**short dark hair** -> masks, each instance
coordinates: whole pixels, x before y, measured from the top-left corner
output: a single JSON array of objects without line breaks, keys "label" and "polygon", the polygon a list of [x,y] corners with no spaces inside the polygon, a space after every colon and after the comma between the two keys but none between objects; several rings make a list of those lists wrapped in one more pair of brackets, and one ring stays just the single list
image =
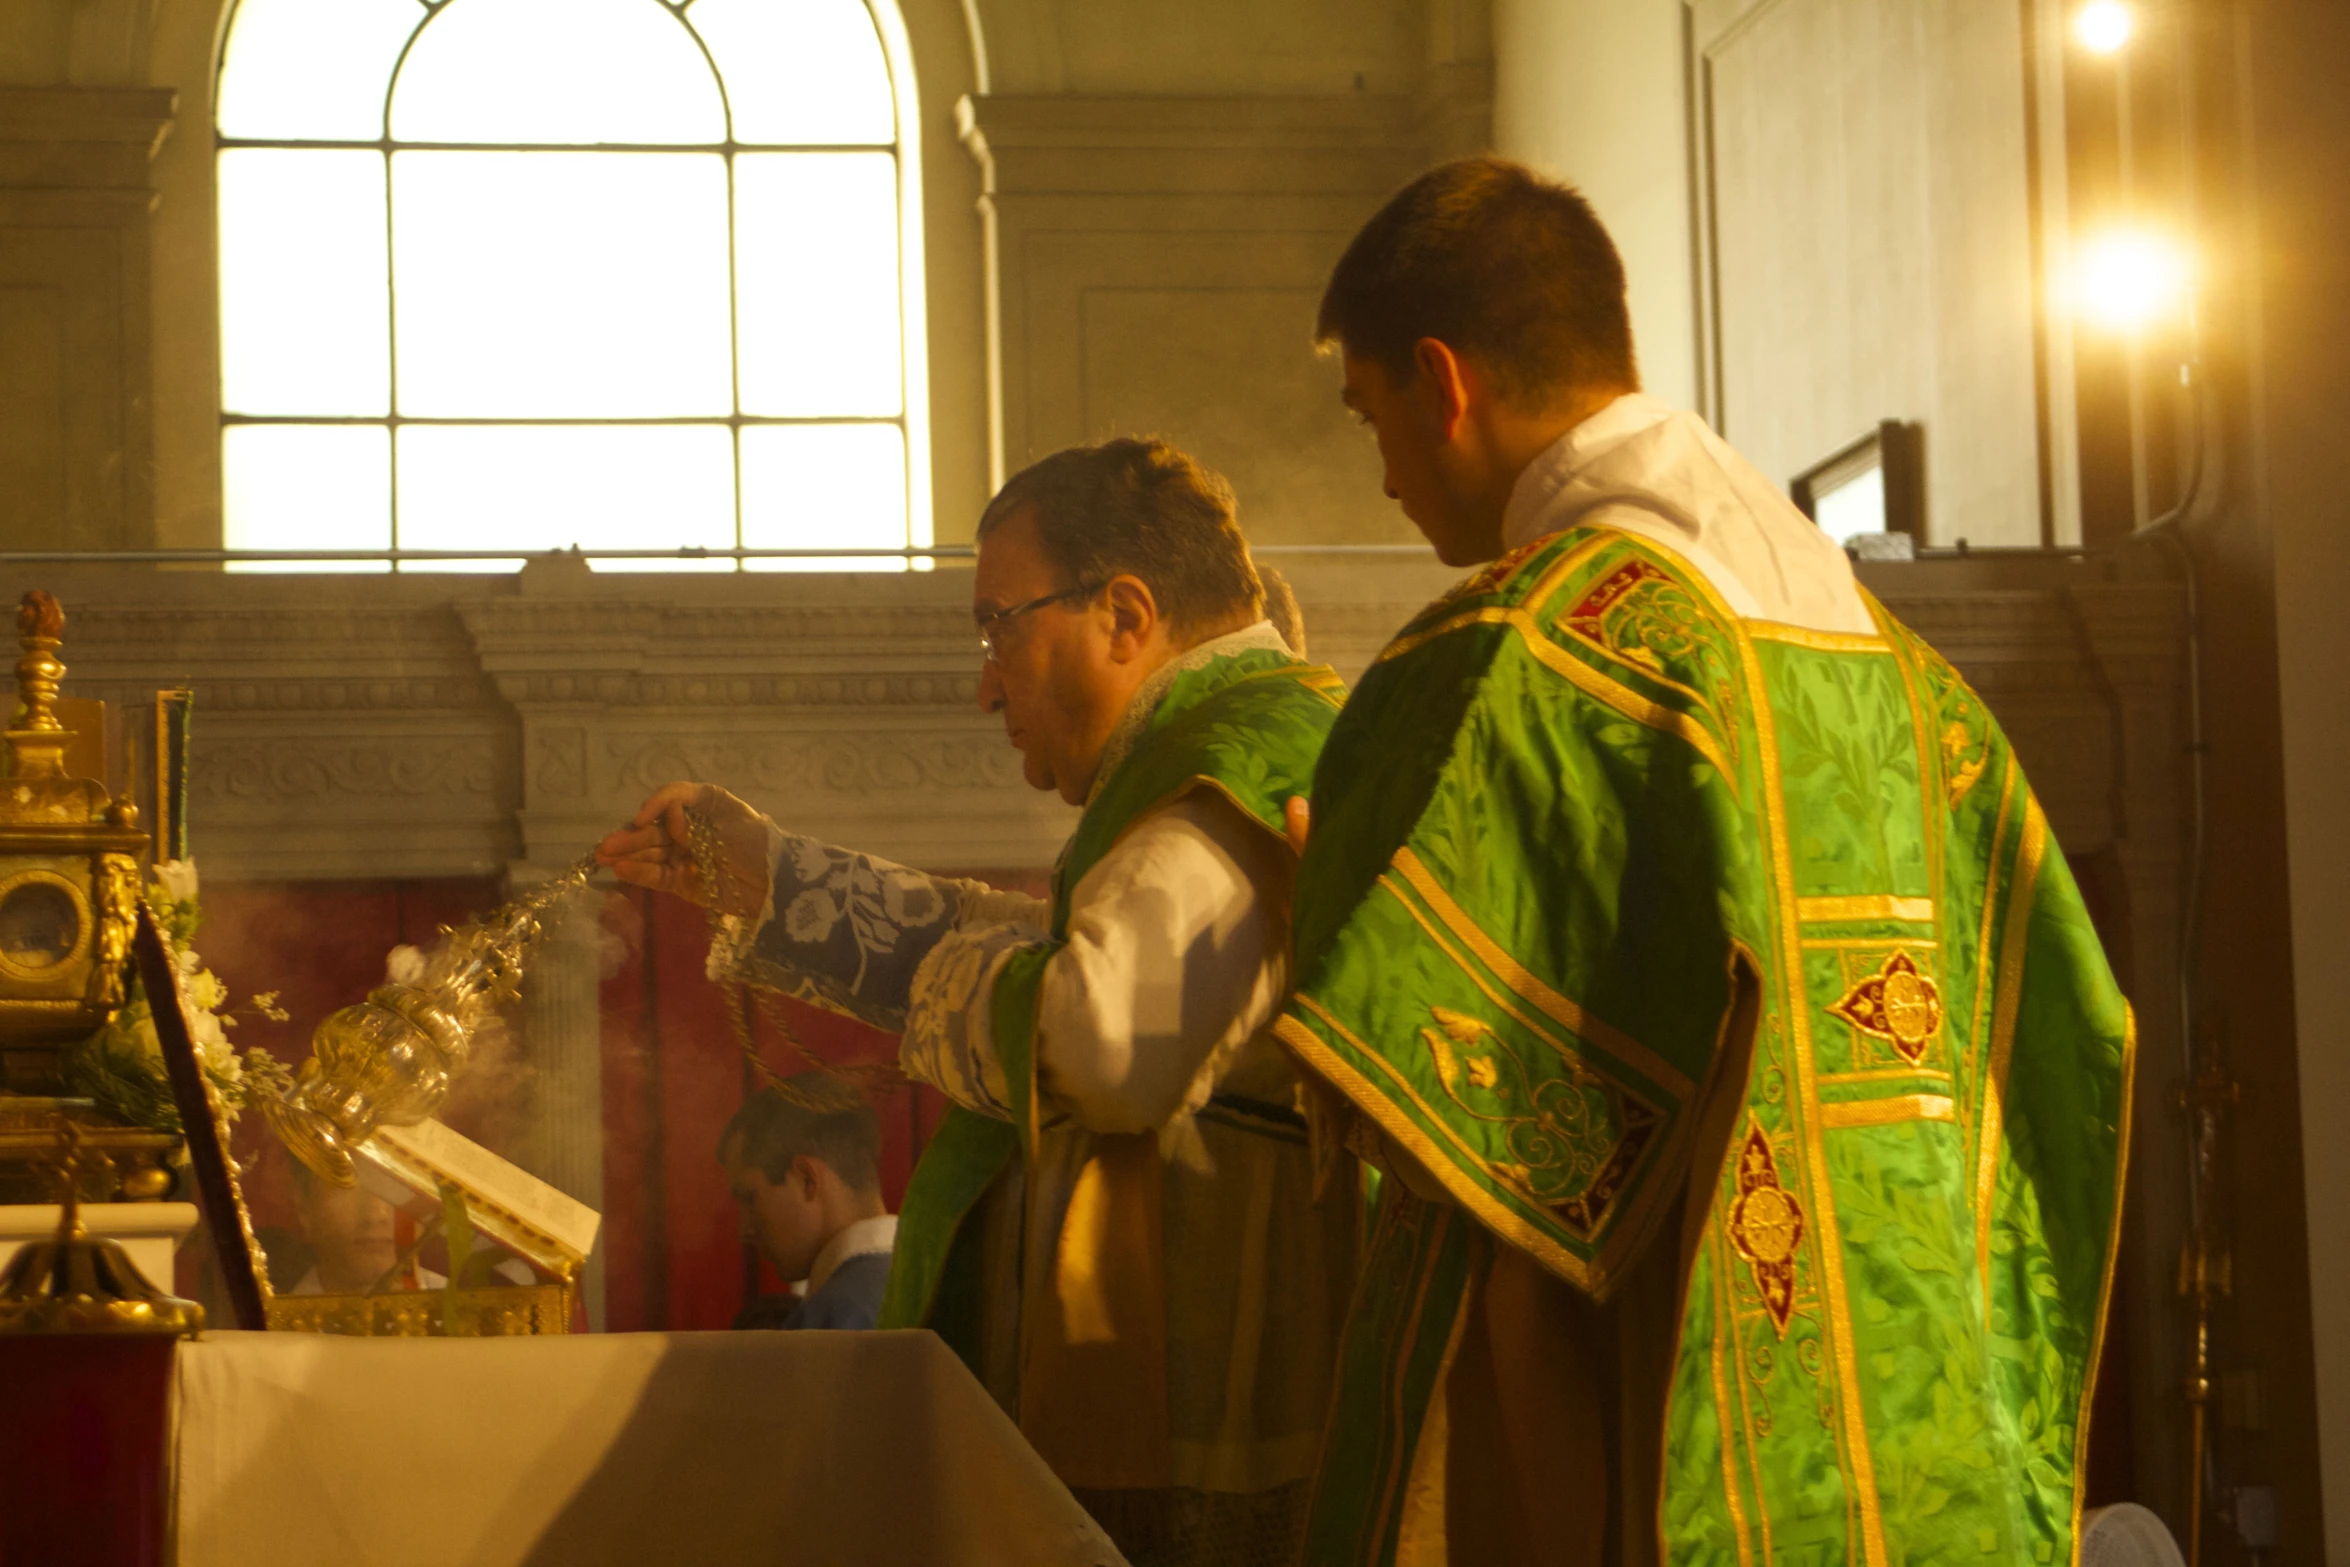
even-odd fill
[{"label": "short dark hair", "polygon": [[796,1102],[771,1085],[750,1096],[728,1121],[718,1141],[719,1157],[726,1162],[731,1147],[738,1162],[761,1170],[772,1184],[787,1179],[793,1159],[806,1156],[824,1162],[852,1191],[863,1192],[878,1190],[879,1124],[872,1105],[859,1099],[837,1107],[815,1108]]},{"label": "short dark hair", "polygon": [[1020,511],[1032,509],[1042,550],[1074,588],[1129,573],[1145,583],[1173,628],[1186,632],[1253,620],[1261,613],[1263,590],[1238,524],[1233,491],[1223,478],[1174,446],[1156,438],[1120,438],[1054,453],[1016,474],[993,498],[980,519],[976,537],[983,542]]},{"label": "short dark hair", "polygon": [[1505,159],[1482,157],[1445,164],[1410,182],[1362,227],[1332,271],[1318,314],[1316,340],[1377,364],[1400,386],[1416,379],[1415,345],[1432,337],[1481,365],[1506,397],[1537,403],[1565,390],[1638,390],[1639,380],[1626,299],[1626,276],[1617,249],[1582,195]]}]

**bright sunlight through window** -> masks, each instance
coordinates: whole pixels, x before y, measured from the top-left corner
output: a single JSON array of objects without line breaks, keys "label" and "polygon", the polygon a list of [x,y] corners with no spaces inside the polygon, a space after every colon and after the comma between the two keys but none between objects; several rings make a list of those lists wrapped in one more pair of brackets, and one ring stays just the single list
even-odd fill
[{"label": "bright sunlight through window", "polygon": [[[522,553],[561,549],[899,549],[930,544],[915,164],[899,130],[911,102],[902,35],[882,0],[622,0],[237,0],[224,45],[217,105],[225,538],[229,550],[516,550],[512,560],[399,562],[399,569],[514,570]],[[737,569],[721,559],[605,562],[613,569]],[[889,563],[837,558],[743,561],[745,569]],[[319,565],[253,560],[230,569],[317,570]]]}]

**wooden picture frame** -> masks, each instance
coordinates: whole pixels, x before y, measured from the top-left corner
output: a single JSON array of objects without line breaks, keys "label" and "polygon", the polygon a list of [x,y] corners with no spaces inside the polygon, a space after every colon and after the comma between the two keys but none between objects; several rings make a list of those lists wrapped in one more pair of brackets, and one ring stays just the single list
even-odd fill
[{"label": "wooden picture frame", "polygon": [[1925,545],[1926,497],[1923,426],[1889,418],[1866,434],[1793,477],[1789,493],[1800,512],[1817,522],[1820,500],[1871,471],[1882,472],[1884,532],[1909,536],[1917,547]]},{"label": "wooden picture frame", "polygon": [[236,1329],[256,1331],[268,1328],[266,1268],[229,1152],[229,1126],[205,1074],[188,1025],[178,972],[151,906],[141,898],[132,943],[132,960],[144,991],[184,1135],[199,1200],[212,1237],[229,1312]]}]

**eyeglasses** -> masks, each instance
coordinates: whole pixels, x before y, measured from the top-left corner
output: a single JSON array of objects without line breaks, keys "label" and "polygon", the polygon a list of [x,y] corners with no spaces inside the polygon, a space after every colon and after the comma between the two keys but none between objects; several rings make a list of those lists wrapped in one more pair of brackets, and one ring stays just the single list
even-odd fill
[{"label": "eyeglasses", "polygon": [[998,655],[998,640],[1003,629],[1013,621],[1043,607],[1075,599],[1087,598],[1099,592],[1104,584],[1097,582],[1083,585],[1044,596],[979,617],[977,623],[980,643],[985,661],[994,661]]}]

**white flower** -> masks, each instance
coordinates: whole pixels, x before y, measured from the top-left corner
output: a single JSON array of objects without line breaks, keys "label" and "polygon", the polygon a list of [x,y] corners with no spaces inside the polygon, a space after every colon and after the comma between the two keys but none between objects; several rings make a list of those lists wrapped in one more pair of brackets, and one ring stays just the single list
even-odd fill
[{"label": "white flower", "polygon": [[227,1001],[228,993],[224,984],[208,970],[198,967],[185,985],[186,998],[192,1007],[207,1016]]},{"label": "white flower", "polygon": [[802,837],[792,840],[792,854],[793,868],[803,882],[813,882],[824,878],[832,867],[833,857],[826,845],[815,839]]},{"label": "white flower", "polygon": [[191,859],[159,861],[153,865],[153,876],[169,901],[178,904],[194,903],[198,897],[198,874],[195,862]]},{"label": "white flower", "polygon": [[884,876],[882,888],[882,903],[888,918],[901,926],[918,927],[932,923],[942,913],[943,901],[935,886],[928,878],[912,872],[892,872]]},{"label": "white flower", "polygon": [[222,1027],[222,1020],[208,1011],[192,1011],[189,1015],[190,1032],[205,1065],[215,1076],[237,1077],[241,1069],[241,1064]]},{"label": "white flower", "polygon": [[787,936],[795,942],[812,943],[825,940],[841,916],[841,905],[820,889],[811,888],[801,892],[786,909],[784,922]]}]

